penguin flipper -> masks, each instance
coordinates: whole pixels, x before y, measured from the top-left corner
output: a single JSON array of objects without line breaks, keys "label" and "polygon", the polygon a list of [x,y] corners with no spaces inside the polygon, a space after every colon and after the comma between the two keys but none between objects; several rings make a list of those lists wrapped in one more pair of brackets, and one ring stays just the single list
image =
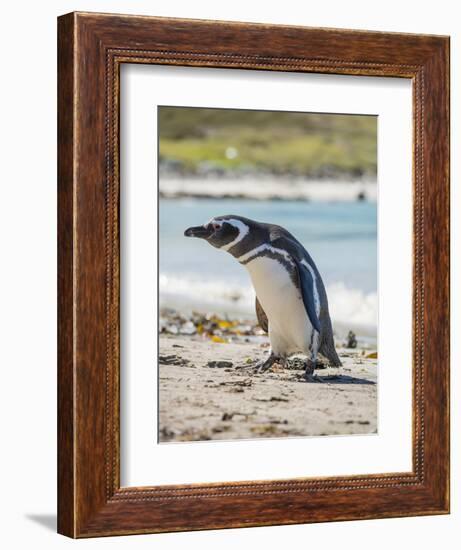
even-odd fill
[{"label": "penguin flipper", "polygon": [[314,281],[311,273],[309,269],[296,259],[294,259],[297,269],[300,283],[301,293],[306,311],[313,328],[319,333],[321,332],[320,322],[317,316],[314,298]]},{"label": "penguin flipper", "polygon": [[267,333],[268,333],[268,327],[269,325],[267,316],[258,299],[256,295],[255,302],[255,306],[257,319],[259,324],[263,330]]},{"label": "penguin flipper", "polygon": [[320,321],[317,315],[314,298],[314,287],[315,283],[311,271],[302,263],[302,259],[308,259],[311,261],[310,257],[304,248],[291,234],[281,227],[276,226],[271,234],[271,241],[274,247],[278,247],[282,248],[289,253],[291,258],[295,265],[295,270],[298,275],[298,279],[302,297],[306,312],[313,328],[319,333],[321,332]]}]

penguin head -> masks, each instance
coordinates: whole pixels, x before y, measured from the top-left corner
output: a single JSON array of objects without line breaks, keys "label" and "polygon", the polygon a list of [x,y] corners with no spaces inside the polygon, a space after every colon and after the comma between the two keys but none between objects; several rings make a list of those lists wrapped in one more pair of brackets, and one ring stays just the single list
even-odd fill
[{"label": "penguin head", "polygon": [[236,245],[243,241],[255,227],[256,222],[236,215],[223,215],[214,217],[208,222],[200,226],[191,227],[185,230],[184,235],[187,237],[194,237],[204,239],[214,247],[228,251]]}]

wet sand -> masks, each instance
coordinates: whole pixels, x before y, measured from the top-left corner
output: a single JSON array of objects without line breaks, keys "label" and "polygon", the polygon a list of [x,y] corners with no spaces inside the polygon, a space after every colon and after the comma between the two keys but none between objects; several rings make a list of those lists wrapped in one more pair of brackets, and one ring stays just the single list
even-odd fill
[{"label": "wet sand", "polygon": [[219,344],[199,335],[161,334],[159,366],[159,438],[161,442],[335,435],[375,433],[377,428],[377,358],[370,350],[337,348],[343,364],[340,368],[323,368],[316,370],[315,381],[308,382],[304,379],[301,361],[294,360],[284,367],[277,364],[269,371],[259,374],[251,367],[255,361],[263,359],[268,353],[267,341],[239,341]]}]

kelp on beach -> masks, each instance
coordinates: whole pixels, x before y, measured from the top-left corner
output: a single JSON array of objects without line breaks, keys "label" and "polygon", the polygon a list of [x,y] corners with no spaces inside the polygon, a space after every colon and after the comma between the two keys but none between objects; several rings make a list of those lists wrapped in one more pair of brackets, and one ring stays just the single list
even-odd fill
[{"label": "kelp on beach", "polygon": [[217,315],[216,313],[201,313],[194,311],[189,315],[184,314],[170,308],[162,308],[160,314],[159,331],[164,334],[179,335],[198,335],[217,343],[228,343],[239,340],[255,341],[266,335],[255,321],[243,319],[231,319]]},{"label": "kelp on beach", "polygon": [[[213,312],[203,313],[193,311],[189,314],[182,313],[172,308],[161,308],[160,312],[159,329],[160,334],[174,336],[191,336],[216,343],[223,344],[236,342],[260,344],[261,347],[269,347],[269,341],[267,335],[255,320],[239,318],[232,319],[227,316],[221,316]],[[356,334],[350,330],[343,342],[337,341],[335,345],[354,350],[357,346]],[[374,349],[362,343],[360,347],[364,354]],[[377,353],[373,352],[366,357],[377,358]]]}]

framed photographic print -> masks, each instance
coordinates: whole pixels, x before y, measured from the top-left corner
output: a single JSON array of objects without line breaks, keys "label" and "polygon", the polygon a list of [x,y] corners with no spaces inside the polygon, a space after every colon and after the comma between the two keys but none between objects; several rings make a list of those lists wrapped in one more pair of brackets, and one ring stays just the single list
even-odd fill
[{"label": "framed photographic print", "polygon": [[449,41],[446,37],[83,13],[71,13],[58,19],[58,151],[59,315],[58,332],[58,531],[68,536],[83,537],[449,513]]}]

